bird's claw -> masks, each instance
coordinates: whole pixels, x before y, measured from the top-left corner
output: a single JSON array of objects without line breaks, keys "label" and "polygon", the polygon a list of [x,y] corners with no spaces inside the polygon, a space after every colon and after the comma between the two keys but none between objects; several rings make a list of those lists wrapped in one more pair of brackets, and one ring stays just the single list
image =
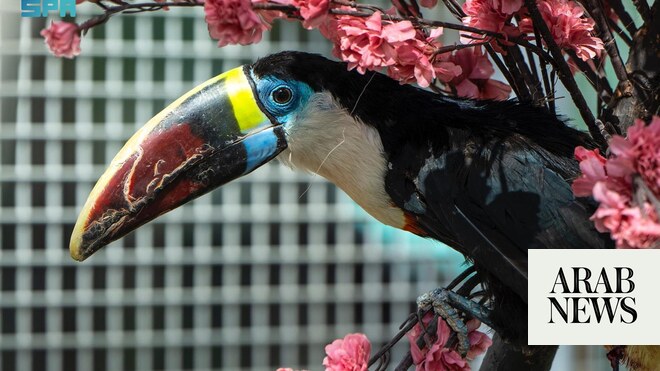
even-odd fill
[{"label": "bird's claw", "polygon": [[[433,309],[434,313],[443,319],[453,331],[456,335],[458,340],[458,353],[464,358],[469,350],[469,342],[467,326],[460,316],[456,309],[451,306],[448,297],[449,290],[440,288],[424,294],[417,298],[418,312],[418,320],[421,315],[421,313]],[[421,326],[424,326],[420,318],[419,322]],[[426,344],[430,348],[431,344]]]},{"label": "bird's claw", "polygon": [[490,311],[481,305],[450,290],[443,288],[438,288],[422,295],[418,297],[417,301],[419,322],[422,327],[424,326],[420,318],[424,313],[433,308],[434,313],[443,319],[456,335],[458,342],[458,352],[464,359],[470,348],[467,325],[458,310],[478,319],[482,322],[486,324],[490,322],[488,318]]}]

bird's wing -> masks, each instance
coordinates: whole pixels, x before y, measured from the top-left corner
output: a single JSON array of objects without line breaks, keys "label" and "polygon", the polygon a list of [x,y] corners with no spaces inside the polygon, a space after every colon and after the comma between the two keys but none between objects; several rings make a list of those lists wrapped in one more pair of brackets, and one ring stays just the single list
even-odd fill
[{"label": "bird's wing", "polygon": [[[496,142],[475,149],[468,146],[447,151],[427,151],[423,163],[412,180],[415,191],[424,207],[422,213],[416,213],[419,226],[431,237],[437,238],[466,255],[512,289],[525,301],[527,296],[527,250],[533,248],[607,248],[607,241],[602,238],[588,219],[594,210],[587,200],[579,200],[574,197],[569,184],[559,173],[567,164],[538,149],[509,140]],[[404,200],[409,196],[404,193],[398,196]]]}]

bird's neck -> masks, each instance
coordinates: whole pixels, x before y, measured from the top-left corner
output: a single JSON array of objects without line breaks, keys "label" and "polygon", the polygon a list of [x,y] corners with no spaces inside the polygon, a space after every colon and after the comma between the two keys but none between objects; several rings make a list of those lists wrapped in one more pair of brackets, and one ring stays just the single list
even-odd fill
[{"label": "bird's neck", "polygon": [[[357,203],[371,215],[385,224],[400,228],[404,227],[405,219],[402,210],[396,207],[385,190],[384,182],[387,163],[379,133],[375,128],[357,121],[338,105],[334,101],[329,94],[320,94],[312,99],[304,113],[305,119],[299,121],[295,128],[289,128],[289,138],[288,149],[280,154],[279,159],[289,166],[317,174],[331,181],[345,192]],[[324,130],[318,130],[321,124]]]}]

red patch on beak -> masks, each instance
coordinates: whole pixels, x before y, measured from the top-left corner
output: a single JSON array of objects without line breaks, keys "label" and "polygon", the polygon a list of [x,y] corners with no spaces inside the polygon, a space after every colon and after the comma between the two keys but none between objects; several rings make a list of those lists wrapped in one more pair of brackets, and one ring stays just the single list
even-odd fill
[{"label": "red patch on beak", "polygon": [[88,217],[88,224],[100,223],[107,228],[111,235],[115,229],[131,230],[176,207],[187,201],[190,195],[200,188],[201,184],[187,177],[178,175],[200,160],[204,154],[209,152],[211,148],[203,139],[192,133],[188,124],[177,124],[163,130],[158,128],[148,134],[144,141],[136,144],[137,148],[115,173],[97,199]]}]

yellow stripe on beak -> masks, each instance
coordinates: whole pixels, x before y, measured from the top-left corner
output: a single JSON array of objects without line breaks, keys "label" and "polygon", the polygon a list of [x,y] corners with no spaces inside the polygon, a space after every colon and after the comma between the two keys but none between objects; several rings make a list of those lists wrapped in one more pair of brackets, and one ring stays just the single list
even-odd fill
[{"label": "yellow stripe on beak", "polygon": [[233,109],[236,120],[242,133],[246,134],[258,127],[269,121],[257,104],[253,92],[245,74],[241,68],[237,68],[224,74],[227,80],[228,93]]}]

